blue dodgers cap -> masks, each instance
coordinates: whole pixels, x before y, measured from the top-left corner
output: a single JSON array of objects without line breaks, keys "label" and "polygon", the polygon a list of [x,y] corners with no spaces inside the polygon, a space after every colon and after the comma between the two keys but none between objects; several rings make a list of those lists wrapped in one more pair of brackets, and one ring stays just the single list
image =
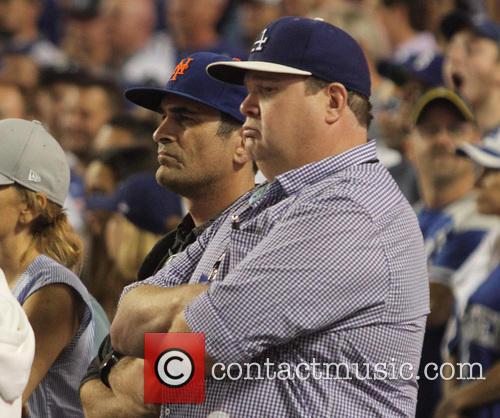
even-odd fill
[{"label": "blue dodgers cap", "polygon": [[443,62],[443,56],[430,51],[424,51],[422,53],[410,56],[404,62],[399,63],[388,61],[382,61],[377,64],[377,71],[383,76],[390,79],[398,85],[403,85],[412,80],[416,80],[430,87],[435,87],[442,86],[444,83],[442,72]]},{"label": "blue dodgers cap", "polygon": [[316,19],[296,17],[284,17],[274,21],[264,29],[260,36],[254,43],[247,61],[235,62],[219,62],[208,65],[207,72],[215,78],[233,84],[243,84],[245,74],[248,70],[273,73],[313,76],[328,82],[340,82],[349,90],[353,90],[369,99],[370,93],[370,75],[365,56],[359,44],[348,34],[342,30],[320,19]]},{"label": "blue dodgers cap", "polygon": [[205,105],[228,115],[242,123],[246,119],[240,112],[239,108],[247,93],[245,87],[228,85],[212,78],[207,75],[205,69],[211,62],[232,61],[232,59],[220,54],[208,52],[198,52],[190,55],[179,62],[169,80],[164,88],[141,87],[128,89],[125,93],[125,97],[135,104],[153,111],[161,113],[161,103],[165,96],[170,94],[189,99]]},{"label": "blue dodgers cap", "polygon": [[132,176],[122,183],[114,195],[110,196],[98,195],[90,196],[87,200],[87,209],[92,210],[103,210],[119,213],[123,215],[132,223],[139,228],[158,234],[163,234],[168,232],[166,225],[169,218],[173,216],[178,217],[182,216],[181,202],[179,196],[159,186],[153,174],[149,173],[141,173]]}]

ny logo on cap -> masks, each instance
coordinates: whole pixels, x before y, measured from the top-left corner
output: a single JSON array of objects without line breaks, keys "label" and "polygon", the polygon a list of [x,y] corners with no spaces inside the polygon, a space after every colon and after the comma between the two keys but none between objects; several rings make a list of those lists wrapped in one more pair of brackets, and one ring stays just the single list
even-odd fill
[{"label": "ny logo on cap", "polygon": [[177,76],[180,75],[184,75],[185,71],[189,69],[189,65],[193,60],[194,59],[189,57],[189,58],[182,59],[177,65],[175,68],[174,72],[171,77],[170,80],[177,80]]},{"label": "ny logo on cap", "polygon": [[262,31],[260,39],[256,40],[254,43],[252,48],[250,52],[252,53],[256,51],[260,51],[263,49],[263,45],[268,41],[268,37],[265,36],[266,32],[267,32],[267,28]]}]

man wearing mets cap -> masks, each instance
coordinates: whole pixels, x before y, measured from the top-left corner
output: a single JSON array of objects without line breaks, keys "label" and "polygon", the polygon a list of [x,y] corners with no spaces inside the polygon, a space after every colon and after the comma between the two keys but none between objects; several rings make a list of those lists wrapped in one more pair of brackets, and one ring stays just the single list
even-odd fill
[{"label": "man wearing mets cap", "polygon": [[[146,281],[156,287],[181,281],[188,274],[191,286],[198,286],[199,296],[178,312],[171,322],[147,321],[152,329],[165,332],[188,331],[205,333],[207,364],[218,363],[207,382],[204,404],[171,404],[162,408],[162,416],[197,417],[324,417],[413,416],[415,410],[418,368],[428,306],[428,289],[424,248],[415,214],[386,169],[377,161],[374,141],[367,142],[370,87],[368,68],[360,47],[347,33],[321,20],[287,17],[272,22],[255,41],[248,62],[221,62],[208,65],[209,74],[230,83],[245,83],[249,91],[240,108],[246,116],[243,128],[244,143],[269,181],[254,191],[247,205],[234,211],[208,241],[201,239],[169,264],[159,276]],[[112,329],[112,336],[121,348],[139,356],[142,349],[141,335],[125,339],[119,327]],[[133,289],[123,297],[117,316],[133,311],[137,304]],[[241,365],[244,378],[232,379],[220,371],[234,368]],[[192,257],[206,247],[199,259]]]},{"label": "man wearing mets cap", "polygon": [[[139,280],[149,277],[162,268],[171,257],[189,246],[204,230],[229,214],[229,209],[241,203],[239,198],[254,187],[254,173],[251,160],[245,150],[239,133],[244,117],[239,111],[239,107],[246,94],[246,89],[241,86],[231,86],[209,77],[204,69],[211,62],[231,59],[219,54],[198,51],[180,61],[163,90],[147,87],[129,89],[125,94],[129,100],[140,106],[162,114],[162,120],[152,137],[158,146],[158,167],[156,178],[159,184],[183,197],[189,212],[177,229],[160,240],[143,263],[138,274]],[[143,361],[121,356],[119,351],[114,351],[108,335],[101,346],[100,352],[90,366],[82,384],[80,393],[86,416],[90,418],[159,416],[153,405],[143,405]],[[189,302],[192,289],[178,286],[173,289],[154,289],[155,294],[161,290],[177,292],[174,298],[170,292],[158,305],[155,298],[148,296],[139,298],[138,304],[154,311],[158,318],[168,318],[168,308],[179,301],[178,296]],[[139,316],[126,318],[125,333],[134,333],[138,328],[137,322],[142,322]],[[141,219],[143,227],[153,226],[152,220]],[[133,221],[133,210],[129,210],[127,217]],[[140,184],[135,180],[134,184],[137,188]],[[139,290],[147,287],[140,285]]]}]

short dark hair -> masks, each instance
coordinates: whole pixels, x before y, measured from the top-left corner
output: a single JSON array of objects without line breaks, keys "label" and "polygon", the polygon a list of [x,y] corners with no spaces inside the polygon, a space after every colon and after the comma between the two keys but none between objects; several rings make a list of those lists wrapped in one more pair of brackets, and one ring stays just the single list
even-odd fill
[{"label": "short dark hair", "polygon": [[220,112],[220,121],[219,126],[217,131],[217,135],[223,137],[227,137],[232,134],[232,133],[241,129],[242,123],[234,118],[230,116],[225,113]]},{"label": "short dark hair", "polygon": [[[348,90],[348,106],[354,114],[359,124],[368,129],[373,118],[372,111],[372,105],[369,100],[360,94],[352,90]],[[331,83],[315,77],[308,77],[306,80],[306,94],[315,94],[326,87]]]}]

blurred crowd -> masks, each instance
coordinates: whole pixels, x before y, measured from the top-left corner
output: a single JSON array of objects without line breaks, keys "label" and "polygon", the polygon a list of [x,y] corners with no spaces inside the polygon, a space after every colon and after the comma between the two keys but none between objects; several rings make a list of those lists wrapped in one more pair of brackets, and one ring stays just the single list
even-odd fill
[{"label": "blurred crowd", "polygon": [[[432,311],[428,321],[422,364],[452,360],[472,360],[484,363],[486,371],[500,361],[500,282],[492,284],[477,266],[497,266],[500,261],[498,232],[500,219],[500,4],[497,0],[0,0],[0,119],[15,118],[39,120],[58,141],[66,153],[71,170],[70,192],[65,204],[70,221],[85,243],[83,266],[78,273],[89,290],[103,308],[103,321],[112,320],[122,288],[136,279],[139,267],[156,242],[180,223],[187,210],[179,196],[156,185],[157,149],[151,138],[161,118],[124,100],[124,89],[137,86],[164,87],[180,60],[196,51],[210,51],[244,60],[263,27],[276,17],[290,15],[319,17],[349,32],[362,45],[371,71],[373,115],[369,136],[376,139],[379,156],[417,212],[428,253]],[[448,382],[421,379],[417,417],[452,416],[469,395]],[[496,299],[488,306],[488,313],[470,308],[485,282]],[[488,328],[481,336],[475,330],[482,326]],[[500,402],[493,416],[500,416]],[[500,377],[495,389],[500,394]]]}]

